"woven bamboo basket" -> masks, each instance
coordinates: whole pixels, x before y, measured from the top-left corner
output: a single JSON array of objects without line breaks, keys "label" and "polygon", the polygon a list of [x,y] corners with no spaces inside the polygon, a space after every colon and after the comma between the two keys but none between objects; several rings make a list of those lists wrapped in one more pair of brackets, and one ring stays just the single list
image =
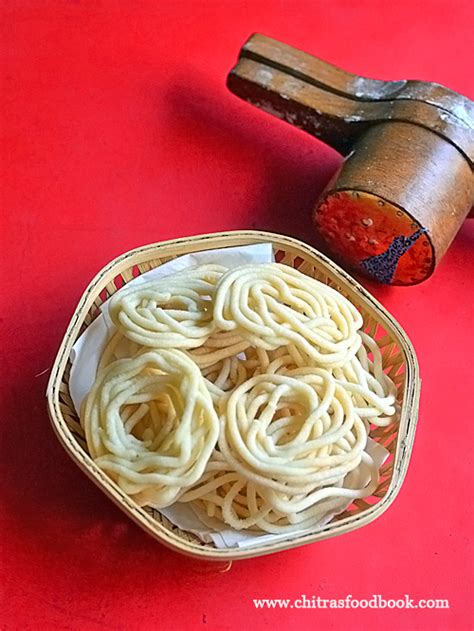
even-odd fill
[{"label": "woven bamboo basket", "polygon": [[[238,231],[206,235],[163,242],[141,247],[124,254],[107,265],[94,279],[85,291],[71,320],[53,366],[47,392],[49,415],[57,437],[74,462],[91,478],[96,485],[145,531],[163,544],[184,554],[202,559],[226,561],[263,555],[318,541],[354,530],[372,521],[388,508],[400,489],[407,469],[412,447],[417,419],[420,384],[416,357],[409,339],[394,318],[356,281],[331,261],[313,248],[290,237],[259,231]],[[401,411],[399,422],[377,429],[371,433],[372,438],[384,446],[391,454],[381,469],[380,485],[372,496],[354,501],[345,511],[320,530],[295,539],[240,549],[216,549],[212,543],[204,543],[191,533],[181,530],[172,524],[156,510],[138,506],[106,475],[96,466],[88,454],[83,432],[69,393],[70,355],[73,344],[99,313],[100,305],[132,278],[179,256],[199,251],[217,248],[247,245],[271,241],[277,261],[288,265],[335,288],[353,302],[363,314],[365,330],[376,339],[382,351],[384,369],[396,383]]]}]

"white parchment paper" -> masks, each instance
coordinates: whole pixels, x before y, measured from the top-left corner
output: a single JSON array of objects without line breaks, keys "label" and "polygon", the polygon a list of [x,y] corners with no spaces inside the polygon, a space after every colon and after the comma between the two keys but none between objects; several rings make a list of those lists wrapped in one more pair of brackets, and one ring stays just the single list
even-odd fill
[{"label": "white parchment paper", "polygon": [[[96,373],[99,362],[107,341],[115,328],[109,316],[109,299],[101,305],[101,313],[78,339],[74,345],[71,354],[72,365],[69,386],[71,397],[77,412],[80,410],[82,402],[94,383]],[[161,265],[133,279],[126,285],[127,289],[133,286],[138,286],[156,279],[165,277],[182,270],[208,264],[219,264],[230,268],[253,263],[268,263],[274,260],[272,247],[270,243],[256,245],[209,250],[182,256]]]},{"label": "white parchment paper", "polygon": [[[320,522],[309,529],[287,534],[257,534],[246,531],[237,531],[214,519],[210,519],[189,505],[177,503],[159,511],[168,519],[179,528],[193,533],[204,541],[214,543],[217,548],[237,547],[242,548],[290,539],[315,531],[327,524],[337,514],[345,510],[351,502],[342,500],[340,510],[325,515]],[[71,352],[72,365],[69,386],[71,397],[78,415],[84,399],[94,383],[98,364],[107,341],[115,328],[109,316],[108,300],[101,307],[101,313],[75,343]],[[127,288],[170,275],[181,270],[207,264],[218,264],[231,268],[246,264],[268,263],[274,260],[272,247],[270,243],[247,246],[217,249],[194,253],[177,258],[147,272],[129,282]],[[345,477],[343,486],[347,488],[360,488],[368,483],[370,477],[365,465],[361,465]],[[379,468],[389,455],[385,448],[369,438],[366,450],[372,457]]]}]

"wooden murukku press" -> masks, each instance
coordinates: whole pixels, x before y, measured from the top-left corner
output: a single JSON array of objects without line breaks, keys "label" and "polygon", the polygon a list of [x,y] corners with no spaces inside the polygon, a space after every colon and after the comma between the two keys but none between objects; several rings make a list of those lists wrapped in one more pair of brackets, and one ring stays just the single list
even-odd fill
[{"label": "wooden murukku press", "polygon": [[230,72],[227,83],[232,92],[254,105],[321,139],[344,155],[343,165],[327,186],[314,211],[314,224],[335,255],[371,277],[383,283],[405,285],[418,283],[429,277],[449,246],[472,207],[474,200],[474,103],[467,98],[438,84],[421,81],[380,81],[354,75],[303,52],[260,34],[254,34],[242,47],[237,65]]}]

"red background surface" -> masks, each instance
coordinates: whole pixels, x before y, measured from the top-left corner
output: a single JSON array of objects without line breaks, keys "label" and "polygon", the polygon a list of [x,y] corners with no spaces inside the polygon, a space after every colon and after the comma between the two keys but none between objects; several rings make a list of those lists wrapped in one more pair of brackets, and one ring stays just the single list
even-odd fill
[{"label": "red background surface", "polygon": [[[420,416],[411,465],[404,485],[394,505],[376,522],[351,534],[285,553],[237,563],[226,574],[173,554],[146,536],[116,509],[69,460],[53,436],[46,413],[44,395],[50,367],[74,307],[90,278],[113,257],[140,244],[216,230],[258,227],[312,240],[308,209],[339,163],[339,156],[319,142],[239,101],[225,89],[224,81],[242,43],[254,31],[264,32],[358,73],[385,79],[410,78],[434,80],[473,97],[471,48],[473,12],[468,1],[357,1],[179,2],[23,1],[2,2],[2,188],[1,425],[2,629],[142,630],[155,629],[324,629],[471,630],[473,504],[466,502],[472,482],[472,354],[472,277],[474,270],[474,220],[465,224],[432,280],[413,288],[373,288],[374,293],[407,330],[418,352],[423,382]],[[252,598],[295,598],[303,594],[328,598],[369,597],[375,593],[388,598],[449,598],[449,611],[254,610]]]}]

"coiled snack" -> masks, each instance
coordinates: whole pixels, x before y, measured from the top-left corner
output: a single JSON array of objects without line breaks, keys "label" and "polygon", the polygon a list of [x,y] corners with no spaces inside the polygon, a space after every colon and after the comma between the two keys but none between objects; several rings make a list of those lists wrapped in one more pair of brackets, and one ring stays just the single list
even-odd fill
[{"label": "coiled snack", "polygon": [[383,427],[397,421],[396,385],[383,369],[383,358],[377,342],[362,330],[362,317],[356,308],[337,291],[283,264],[245,265],[228,271],[222,266],[208,265],[184,271],[138,287],[119,291],[110,304],[110,314],[115,327],[101,356],[96,381],[84,404],[81,417],[89,450],[97,465],[139,504],[161,509],[177,501],[190,503],[202,521],[215,528],[224,523],[237,530],[249,529],[271,533],[290,533],[319,525],[344,509],[352,500],[372,495],[379,483],[378,469],[366,448],[372,425]]},{"label": "coiled snack", "polygon": [[[383,369],[381,352],[375,340],[364,332],[359,332],[363,342],[356,356],[342,367],[333,369],[333,373],[337,381],[352,396],[356,413],[362,418],[379,427],[386,426],[393,422],[398,407],[396,403],[397,388],[389,376],[384,373]],[[369,359],[368,353],[372,353],[373,361]]]},{"label": "coiled snack", "polygon": [[358,331],[362,325],[362,318],[356,307],[335,290],[285,265],[274,264],[248,265],[228,271],[218,282],[214,302],[214,322],[217,328],[224,331],[235,331],[254,346],[268,350],[273,350],[281,346],[292,345],[311,361],[325,367],[341,366],[352,358],[360,347],[361,341]]},{"label": "coiled snack", "polygon": [[250,343],[234,332],[224,332],[218,331],[213,334],[199,347],[189,351],[189,355],[203,370],[225,359],[235,356],[244,351],[250,346]]},{"label": "coiled snack", "polygon": [[221,421],[221,430],[218,443],[220,451],[233,468],[247,478],[279,491],[296,493],[312,489],[321,484],[331,484],[359,465],[368,437],[363,422],[355,413],[350,397],[328,372],[320,368],[290,370],[286,375],[266,374],[251,378],[233,390],[228,398],[225,410],[225,421]]},{"label": "coiled snack", "polygon": [[[221,427],[218,444],[219,451],[214,454],[203,477],[193,489],[186,492],[180,497],[180,502],[192,502],[205,510],[208,516],[217,516],[235,529],[256,527],[267,532],[289,532],[307,527],[320,521],[327,514],[342,508],[347,501],[373,493],[378,483],[378,473],[369,455],[365,452],[367,433],[365,424],[356,413],[350,396],[328,371],[315,368],[289,370],[286,375],[264,374],[251,378],[233,390],[221,415]],[[340,488],[345,477],[362,463],[369,469],[370,477],[368,485],[358,489]]]},{"label": "coiled snack", "polygon": [[[351,397],[355,407],[355,411],[359,417],[367,419],[373,424],[379,426],[386,426],[393,422],[398,407],[396,403],[397,388],[391,378],[383,372],[382,354],[375,340],[365,332],[359,331],[362,343],[356,355],[341,367],[329,369],[337,383],[341,385]],[[243,362],[244,366],[253,371],[253,376],[260,374],[289,374],[296,369],[300,371],[292,373],[295,377],[306,372],[311,374],[314,366],[308,366],[307,358],[301,355],[294,346],[285,346],[273,351],[251,348],[246,350],[247,361]],[[369,352],[372,356],[374,360],[369,359]]]},{"label": "coiled snack", "polygon": [[127,338],[146,347],[159,348],[189,349],[201,346],[215,330],[212,311],[213,304],[212,300],[216,284],[227,268],[217,265],[206,265],[183,271],[145,284],[120,291],[111,298],[109,309],[110,317],[115,325]]},{"label": "coiled snack", "polygon": [[369,495],[374,491],[378,483],[378,473],[370,456],[364,452],[363,460],[368,469],[370,476],[369,484],[359,489],[339,489],[341,494],[337,494],[337,485],[333,485],[333,497],[315,500],[309,508],[295,512],[280,512],[272,506],[271,499],[265,488],[247,479],[231,469],[217,451],[210,461],[203,476],[195,487],[187,491],[179,498],[180,502],[191,504],[203,522],[214,528],[216,523],[223,522],[236,530],[246,529],[278,534],[300,531],[322,523],[333,515],[343,510],[350,500]]},{"label": "coiled snack", "polygon": [[99,372],[96,381],[85,402],[81,417],[90,454],[97,465],[116,481],[121,488],[140,504],[147,504],[158,508],[167,506],[175,500],[182,489],[196,483],[203,473],[217,441],[219,429],[219,422],[208,390],[197,366],[183,352],[162,349],[144,352],[132,358],[113,361]]}]

